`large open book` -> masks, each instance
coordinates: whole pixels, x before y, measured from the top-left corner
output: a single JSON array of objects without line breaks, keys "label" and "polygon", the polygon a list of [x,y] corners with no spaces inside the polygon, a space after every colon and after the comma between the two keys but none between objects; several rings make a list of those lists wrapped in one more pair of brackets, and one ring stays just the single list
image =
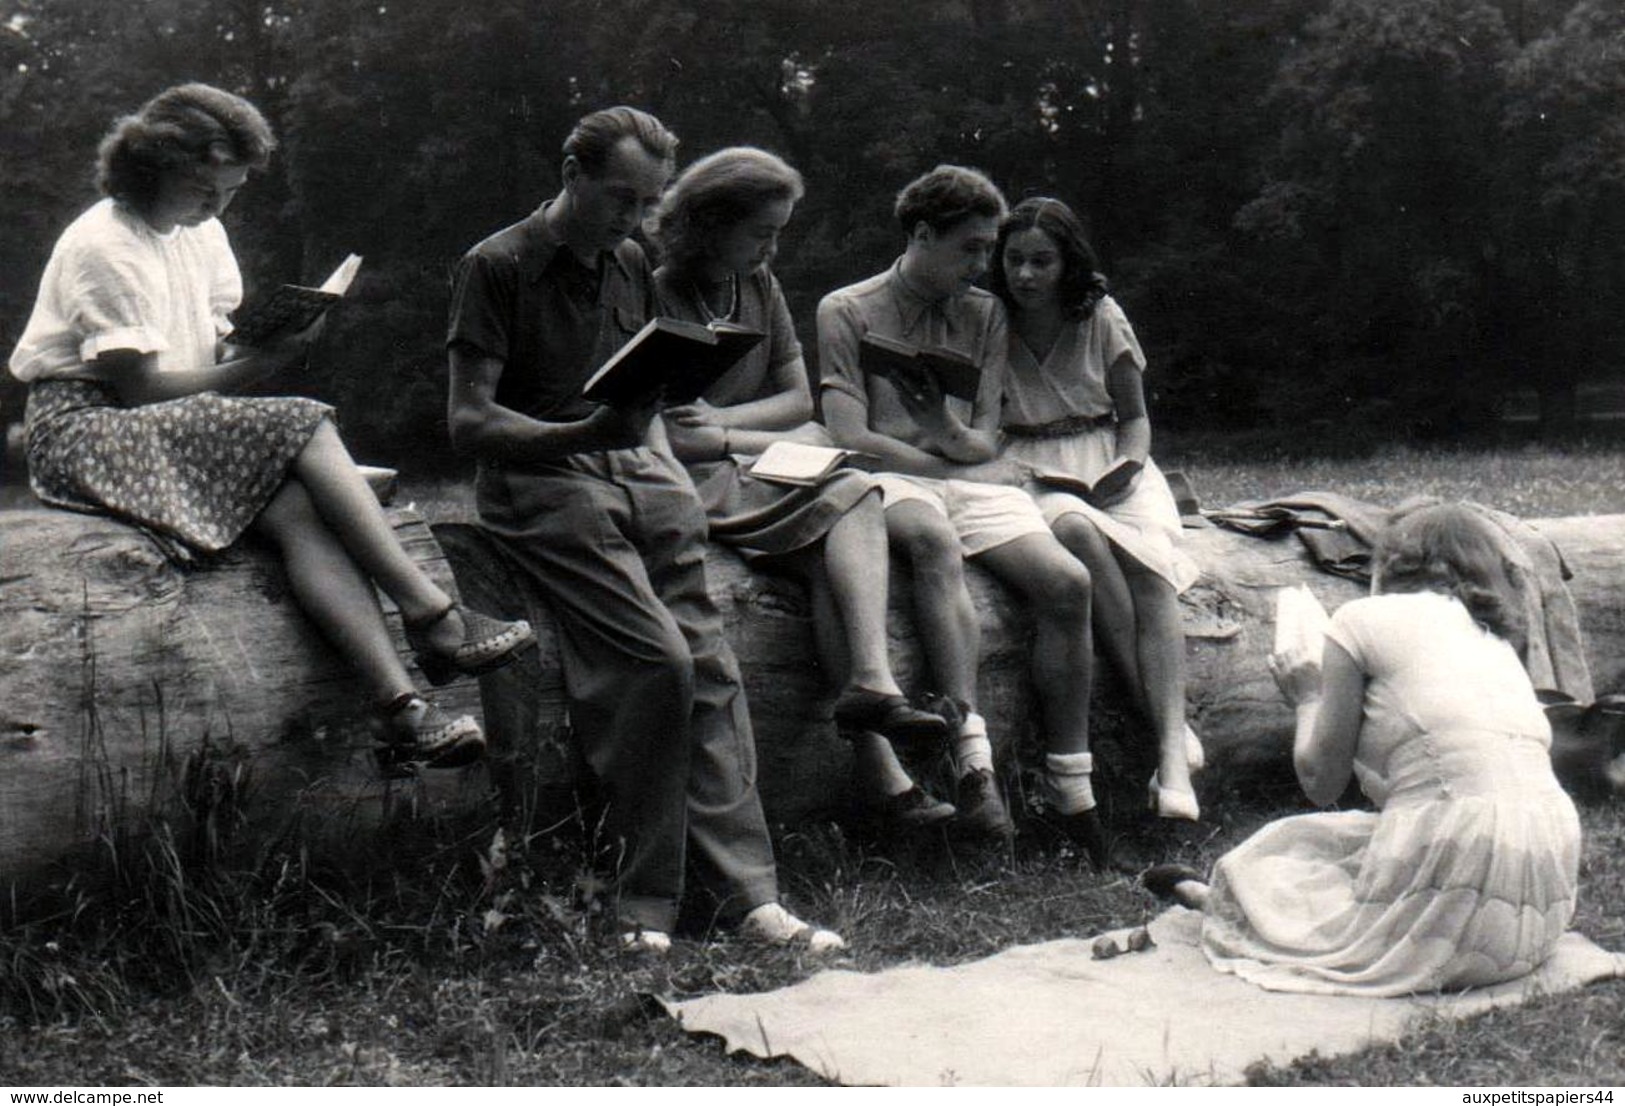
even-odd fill
[{"label": "large open book", "polygon": [[583,393],[588,400],[615,405],[637,404],[663,388],[663,402],[669,406],[692,403],[766,336],[759,331],[723,321],[702,324],[668,317],[656,317],[632,337],[584,384]]},{"label": "large open book", "polygon": [[826,481],[845,463],[855,457],[873,456],[852,450],[782,440],[774,442],[765,449],[749,469],[750,475],[770,482],[796,486],[816,486]]},{"label": "large open book", "polygon": [[1128,486],[1143,467],[1140,462],[1129,458],[1120,458],[1091,482],[1071,474],[1053,470],[1037,469],[1033,470],[1033,480],[1044,486],[1072,493],[1096,508],[1103,508]]},{"label": "large open book", "polygon": [[891,381],[895,384],[905,384],[913,373],[928,372],[935,377],[943,393],[973,402],[978,392],[980,369],[972,360],[960,352],[943,347],[921,347],[883,335],[868,333],[860,340],[860,369]]},{"label": "large open book", "polygon": [[298,332],[310,326],[347,292],[361,264],[361,257],[351,253],[320,286],[314,288],[290,284],[281,285],[268,297],[256,303],[239,308],[234,317],[234,328],[228,339],[233,345],[258,346],[284,334]]}]

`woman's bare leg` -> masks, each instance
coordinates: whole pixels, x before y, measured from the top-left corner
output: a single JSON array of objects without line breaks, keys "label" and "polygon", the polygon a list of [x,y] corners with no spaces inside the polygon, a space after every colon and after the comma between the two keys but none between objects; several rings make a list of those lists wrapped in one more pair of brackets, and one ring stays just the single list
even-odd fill
[{"label": "woman's bare leg", "polygon": [[358,669],[371,688],[378,703],[385,703],[416,689],[397,655],[371,582],[319,514],[302,484],[292,480],[286,482],[256,519],[253,528],[279,548],[292,592],[302,608],[338,651]]},{"label": "woman's bare leg", "polygon": [[[331,533],[341,542],[356,565],[396,602],[407,621],[419,621],[444,609],[451,598],[428,577],[400,544],[374,493],[361,475],[331,421],[324,421],[293,463],[293,473]],[[455,617],[442,620],[431,629],[430,640],[451,649],[464,639],[460,620]]]},{"label": "woman's bare leg", "polygon": [[963,557],[959,541],[947,519],[923,503],[910,500],[889,507],[884,511],[890,550],[910,564],[914,616],[934,681],[943,693],[963,703],[975,704],[977,671],[980,659],[980,627],[965,579]]},{"label": "woman's bare leg", "polygon": [[1157,735],[1159,783],[1174,790],[1189,791],[1192,785],[1185,741],[1186,703],[1185,642],[1176,592],[1164,578],[1125,557],[1124,570],[1134,601],[1139,629],[1137,640],[1138,663],[1148,715]]},{"label": "woman's bare leg", "polygon": [[1109,662],[1120,674],[1134,699],[1135,709],[1148,717],[1148,705],[1145,701],[1139,663],[1139,629],[1133,597],[1123,570],[1108,540],[1088,518],[1078,513],[1061,515],[1051,526],[1056,537],[1088,569],[1093,585],[1092,617],[1096,639]]}]

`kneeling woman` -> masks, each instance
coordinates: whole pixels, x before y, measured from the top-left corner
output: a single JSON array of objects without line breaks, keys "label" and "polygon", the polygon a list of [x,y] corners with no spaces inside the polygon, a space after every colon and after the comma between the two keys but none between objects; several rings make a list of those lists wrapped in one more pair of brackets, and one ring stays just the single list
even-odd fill
[{"label": "kneeling woman", "polygon": [[407,555],[341,441],[327,405],[305,398],[227,398],[216,393],[251,383],[302,359],[315,329],[251,350],[221,342],[242,292],[239,270],[218,216],[275,145],[267,123],[251,103],[205,84],[170,87],[116,125],[100,145],[100,184],[106,195],[65,229],[47,265],[32,315],[9,363],[15,377],[30,384],[25,426],[31,485],[45,504],[112,515],[143,527],[183,563],[224,549],[252,530],[280,549],[292,590],[302,608],[368,681],[385,724],[392,759],[441,767],[467,763],[484,753],[484,736],[471,716],[450,717],[419,694],[393,647],[372,583],[396,600],[422,672],[434,683],[502,665],[535,639],[527,622],[501,623],[458,607]]},{"label": "kneeling woman", "polygon": [[1217,862],[1210,885],[1195,871],[1167,865],[1145,873],[1147,887],[1203,911],[1202,945],[1213,966],[1272,990],[1393,996],[1492,984],[1527,974],[1545,962],[1575,912],[1581,834],[1577,812],[1555,779],[1549,755],[1551,730],[1516,650],[1524,634],[1492,525],[1467,506],[1439,505],[1400,512],[1375,551],[1373,596],[1348,602],[1333,615],[1322,657],[1277,653],[1270,668],[1298,715],[1293,759],[1306,796],[1323,806],[1340,798],[1352,774],[1380,810],[1306,814],[1271,823]]},{"label": "kneeling woman", "polygon": [[866,474],[840,471],[815,488],[788,487],[755,479],[735,460],[735,455],[756,455],[781,438],[829,446],[827,433],[811,419],[813,407],[804,361],[781,288],[770,268],[778,239],[804,189],[799,173],[773,154],[748,146],[717,151],[690,165],[675,181],[655,217],[654,236],[663,256],[655,281],[662,314],[701,323],[724,320],[760,331],[767,337],[693,404],[665,411],[667,433],[675,456],[688,467],[706,504],[712,539],[736,548],[750,560],[769,560],[802,575],[811,589],[820,651],[846,688],[835,706],[837,724],[855,743],[861,781],[872,789],[882,810],[904,825],[936,821],[953,815],[953,806],[930,798],[909,779],[886,739],[914,749],[939,749],[946,737],[946,721],[907,702],[893,674],[886,649],[887,541],[879,490]]}]

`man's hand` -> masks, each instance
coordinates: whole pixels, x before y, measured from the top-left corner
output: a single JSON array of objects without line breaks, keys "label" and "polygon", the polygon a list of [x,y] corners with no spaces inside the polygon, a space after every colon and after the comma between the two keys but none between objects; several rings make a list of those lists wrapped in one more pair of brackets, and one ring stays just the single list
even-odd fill
[{"label": "man's hand", "polygon": [[601,406],[586,420],[600,449],[635,448],[646,444],[650,424],[660,409],[660,398],[657,394],[637,404]]},{"label": "man's hand", "polygon": [[669,408],[662,412],[670,427],[724,427],[719,410],[702,398],[691,403]]},{"label": "man's hand", "polygon": [[675,456],[684,461],[703,461],[714,460],[723,456],[727,433],[725,429],[718,426],[700,422],[681,423],[674,419],[668,410],[666,429],[668,440]]},{"label": "man's hand", "polygon": [[904,409],[915,422],[929,432],[936,433],[946,428],[948,417],[942,390],[935,374],[925,370],[896,373],[893,382],[894,388]]}]

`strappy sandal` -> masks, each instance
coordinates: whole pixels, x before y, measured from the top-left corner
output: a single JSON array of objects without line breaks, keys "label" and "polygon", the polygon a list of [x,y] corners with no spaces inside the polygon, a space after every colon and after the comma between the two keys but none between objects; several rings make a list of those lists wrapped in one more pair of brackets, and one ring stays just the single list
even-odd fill
[{"label": "strappy sandal", "polygon": [[383,743],[378,752],[379,765],[387,770],[410,772],[411,767],[446,768],[460,767],[478,761],[485,754],[486,740],[478,721],[468,715],[452,715],[415,693],[408,692],[401,695],[378,709],[383,729]]},{"label": "strappy sandal", "polygon": [[[523,650],[536,643],[536,636],[527,620],[501,621],[453,603],[425,619],[403,622],[407,642],[413,650],[416,663],[426,679],[434,686],[441,686],[461,676],[479,675],[498,669],[515,659]],[[454,611],[458,613],[465,625],[464,641],[449,653],[437,649],[428,641],[428,632]]]}]

